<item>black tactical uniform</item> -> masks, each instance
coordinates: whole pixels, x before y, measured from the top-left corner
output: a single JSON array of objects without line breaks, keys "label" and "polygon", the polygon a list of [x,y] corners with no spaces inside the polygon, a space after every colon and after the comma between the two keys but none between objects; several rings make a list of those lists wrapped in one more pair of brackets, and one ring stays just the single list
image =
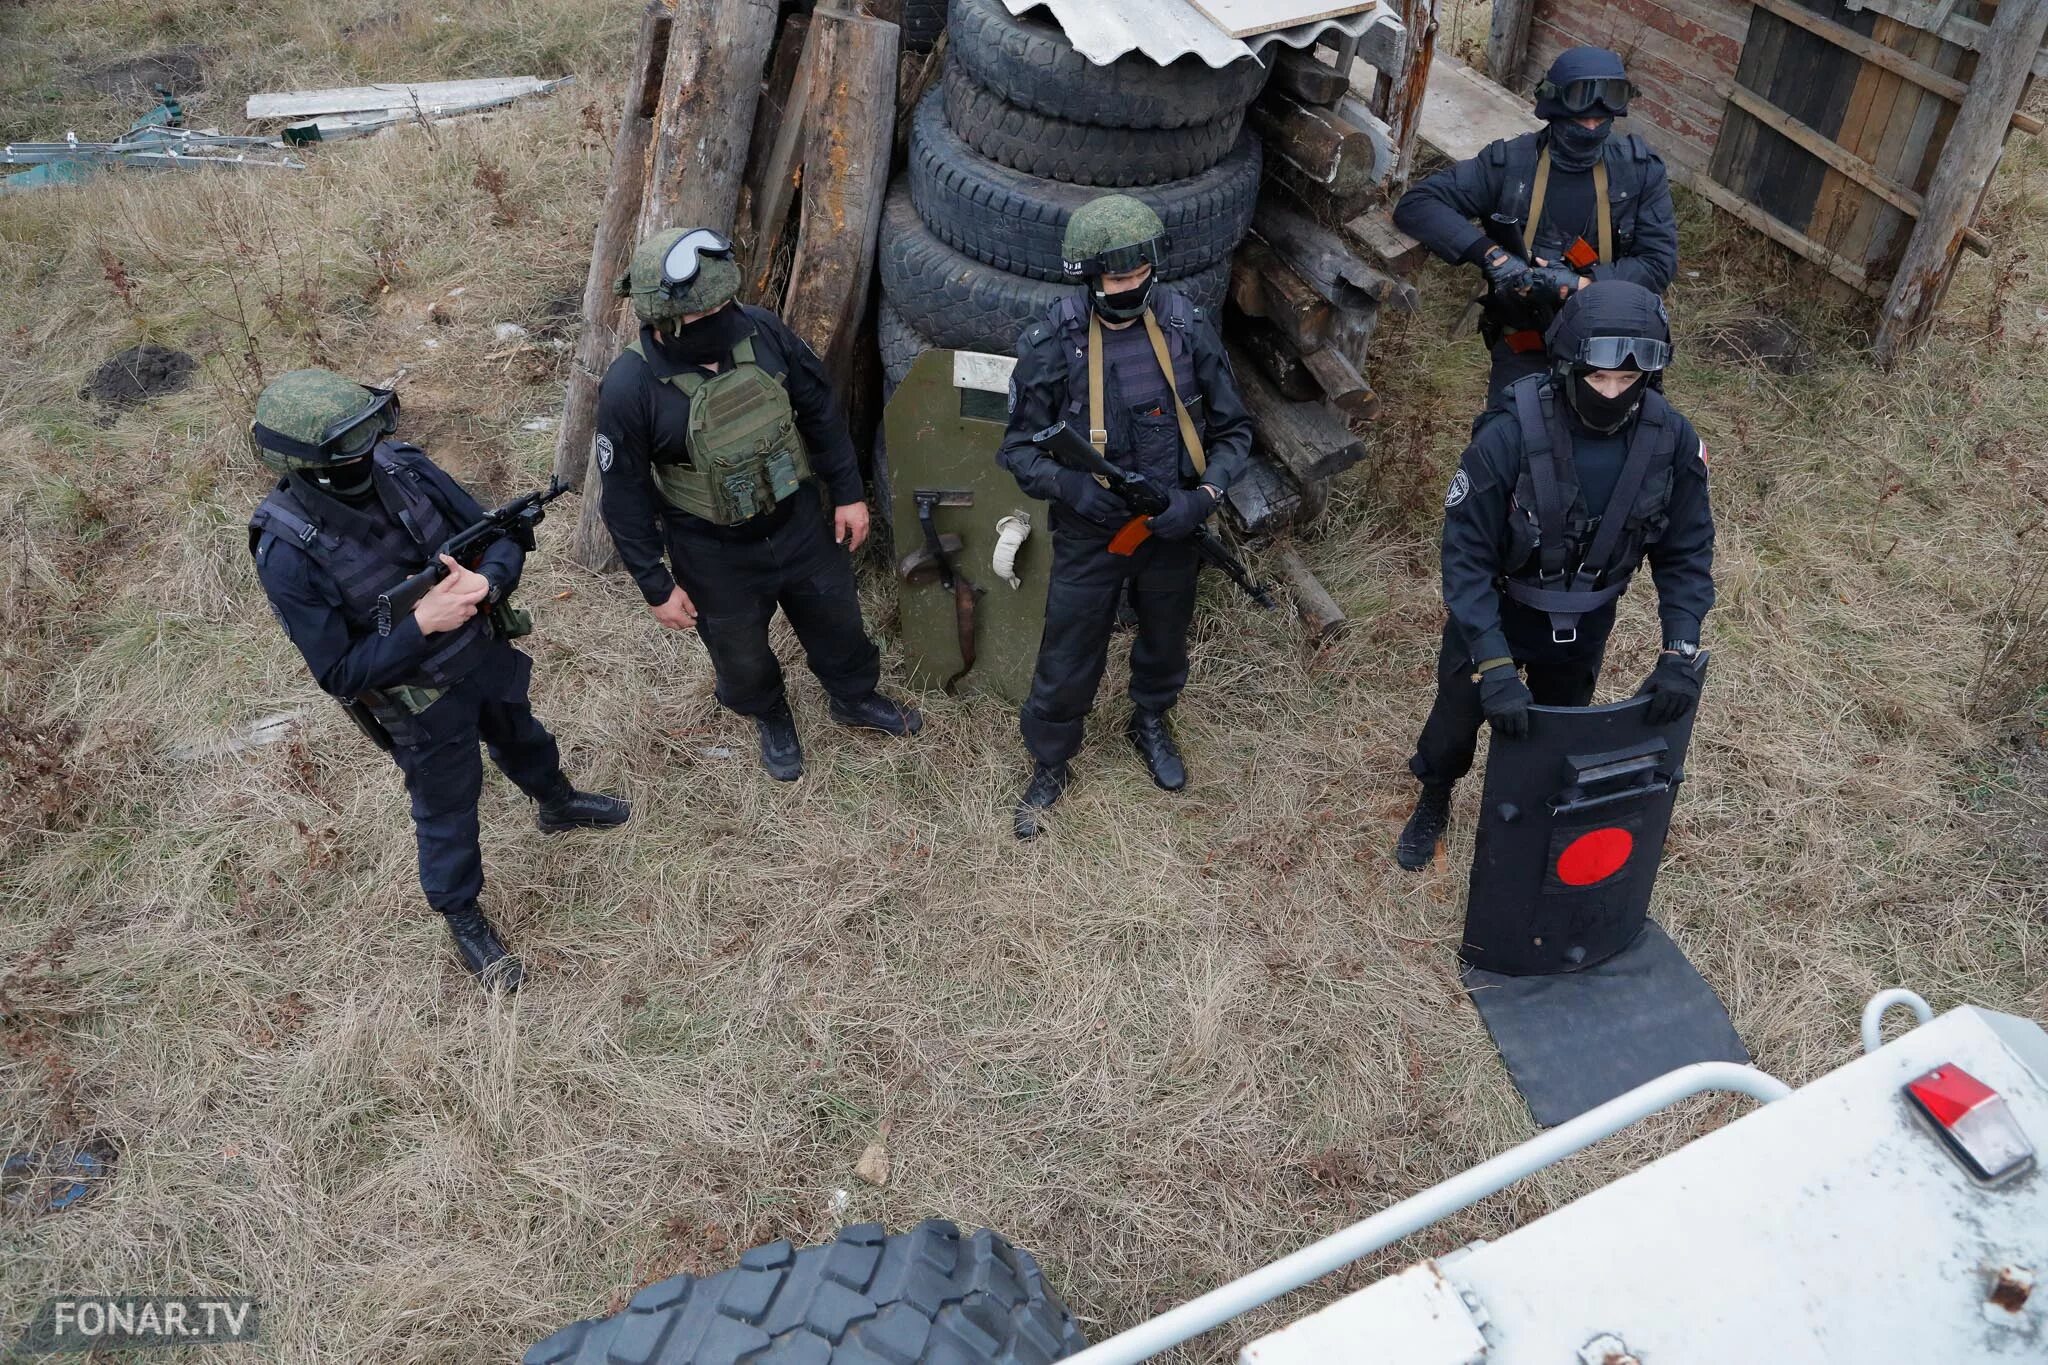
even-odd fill
[{"label": "black tactical uniform", "polygon": [[[1668,178],[1662,161],[1637,134],[1609,137],[1607,125],[1588,130],[1575,123],[1555,93],[1540,94],[1536,112],[1550,123],[1545,129],[1489,144],[1477,157],[1441,169],[1411,188],[1396,205],[1394,223],[1450,264],[1471,263],[1492,274],[1485,260],[1497,245],[1480,225],[1497,216],[1513,221],[1531,255],[1561,269],[1557,279],[1579,274],[1594,280],[1623,280],[1662,294],[1676,273],[1678,237]],[[1554,296],[1505,297],[1499,291],[1489,297],[1481,328],[1492,354],[1488,400],[1495,403],[1511,381],[1547,369],[1542,334],[1558,303]],[[1549,93],[1571,88],[1575,82],[1613,81],[1625,87],[1620,57],[1600,49],[1573,49],[1559,56],[1541,88]],[[1625,114],[1623,106],[1593,105],[1590,116]],[[1604,177],[1607,206],[1604,231],[1599,181]]]},{"label": "black tactical uniform", "polygon": [[[471,970],[481,973],[506,955],[477,908],[484,882],[477,807],[483,777],[479,740],[509,779],[539,805],[543,831],[621,823],[628,813],[624,802],[577,793],[561,768],[557,745],[527,701],[532,660],[505,639],[504,614],[483,609],[456,629],[424,635],[414,615],[379,611],[378,597],[427,566],[435,548],[484,515],[474,498],[415,447],[386,439],[371,452],[372,488],[356,499],[337,497],[299,473],[287,474],[252,515],[249,538],[262,586],[277,617],[324,691],[353,706],[405,775],[416,833],[421,886],[431,907],[444,914]],[[491,585],[494,605],[517,587],[526,555],[518,543],[503,538],[488,549],[476,569]],[[513,963],[503,984],[518,985],[518,967]]]},{"label": "black tactical uniform", "polygon": [[[1503,403],[1482,415],[1447,494],[1442,550],[1443,595],[1448,614],[1439,655],[1437,694],[1410,765],[1425,793],[1403,842],[1403,865],[1420,867],[1440,835],[1452,785],[1471,769],[1481,720],[1528,705],[1585,706],[1593,696],[1617,602],[1643,560],[1650,564],[1667,652],[1646,689],[1698,693],[1687,668],[1714,597],[1711,568],[1714,535],[1704,447],[1694,429],[1646,378],[1622,403],[1618,428],[1596,432],[1562,389],[1579,381],[1563,363],[1561,375],[1530,376],[1511,384]],[[1655,297],[1626,284],[1597,284],[1574,296],[1550,331],[1554,355],[1587,336],[1667,335]],[[1526,690],[1515,673],[1526,669]]]},{"label": "black tactical uniform", "polygon": [[[1188,677],[1187,639],[1200,565],[1190,525],[1175,539],[1154,534],[1129,555],[1112,554],[1108,542],[1128,518],[1093,480],[1064,468],[1032,444],[1031,435],[1065,419],[1082,432],[1098,426],[1107,431],[1106,455],[1113,463],[1148,474],[1162,489],[1212,489],[1218,499],[1247,466],[1253,431],[1217,330],[1203,312],[1170,287],[1159,286],[1150,304],[1171,358],[1175,385],[1205,449],[1202,470],[1183,438],[1175,404],[1143,324],[1104,330],[1105,412],[1089,414],[1089,302],[1079,291],[1020,338],[1009,426],[999,457],[1027,494],[1053,503],[1054,558],[1040,658],[1019,724],[1028,749],[1040,766],[1063,766],[1077,751],[1107,660],[1108,642],[1127,583],[1138,626],[1131,656],[1130,696],[1139,716],[1158,718],[1175,703]],[[1077,492],[1105,516],[1092,519],[1074,505]]]}]

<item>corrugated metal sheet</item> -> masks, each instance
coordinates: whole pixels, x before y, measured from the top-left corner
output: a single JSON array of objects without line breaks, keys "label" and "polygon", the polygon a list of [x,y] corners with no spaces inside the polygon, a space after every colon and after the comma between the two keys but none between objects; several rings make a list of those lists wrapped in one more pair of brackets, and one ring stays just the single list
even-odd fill
[{"label": "corrugated metal sheet", "polygon": [[1259,57],[1274,42],[1301,49],[1312,45],[1325,33],[1335,31],[1356,37],[1377,23],[1400,27],[1394,10],[1376,0],[1356,14],[1259,35],[1248,40],[1233,39],[1185,0],[1117,0],[1113,5],[1099,0],[1004,0],[1005,7],[1015,16],[1041,7],[1048,10],[1078,51],[1094,63],[1106,65],[1135,50],[1164,65],[1190,53],[1217,69],[1250,55]]}]

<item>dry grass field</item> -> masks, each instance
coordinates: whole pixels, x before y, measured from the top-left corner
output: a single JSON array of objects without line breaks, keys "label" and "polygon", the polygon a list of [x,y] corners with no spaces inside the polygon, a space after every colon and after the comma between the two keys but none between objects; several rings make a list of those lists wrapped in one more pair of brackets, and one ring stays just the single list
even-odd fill
[{"label": "dry grass field", "polygon": [[[584,782],[637,803],[627,831],[543,841],[503,779],[486,784],[487,906],[530,966],[517,1003],[489,1003],[460,975],[419,895],[400,779],[315,689],[257,592],[241,527],[266,484],[241,436],[264,378],[313,362],[402,388],[406,433],[493,502],[544,479],[571,323],[636,4],[239,0],[0,4],[0,136],[109,136],[149,103],[115,64],[173,49],[200,63],[193,119],[233,128],[252,88],[573,70],[577,86],[496,119],[311,150],[306,171],[122,178],[0,202],[0,1152],[117,1143],[117,1173],[78,1208],[37,1217],[30,1187],[0,1207],[0,1335],[55,1291],[247,1292],[267,1304],[267,1346],[192,1360],[493,1362],[675,1270],[719,1269],[752,1242],[936,1215],[1001,1229],[1034,1252],[1099,1337],[1528,1137],[1531,1127],[1454,973],[1473,791],[1437,869],[1408,877],[1391,863],[1435,649],[1437,506],[1482,384],[1478,344],[1442,338],[1471,281],[1432,267],[1425,315],[1387,330],[1374,456],[1301,549],[1354,619],[1349,637],[1320,653],[1210,581],[1180,728],[1195,780],[1178,798],[1154,792],[1123,742],[1120,666],[1053,834],[1020,848],[1005,815],[1025,767],[1010,712],[929,694],[925,735],[898,745],[832,731],[809,675],[793,673],[811,774],[786,788],[758,773],[748,726],[716,708],[701,646],[656,628],[629,585],[566,564],[564,517],[545,527],[522,594],[538,620],[536,699]],[[1988,203],[1992,261],[1967,260],[1933,337],[1897,376],[1868,366],[1860,324],[1770,248],[1687,200],[1671,394],[1708,439],[1721,532],[1714,670],[1656,910],[1724,998],[1761,1066],[1797,1083],[1848,1059],[1864,995],[1903,982],[1931,998],[2048,1016],[2048,364],[2048,148],[2016,140]],[[1358,1277],[1512,1227],[1740,1112],[1705,1100],[1601,1146],[1361,1266]],[[116,414],[80,395],[102,358],[146,339],[200,358],[189,389]],[[1602,696],[1632,691],[1656,648],[1647,590],[1629,600]],[[260,716],[305,712],[292,740],[234,755],[217,743]],[[884,1130],[894,1172],[884,1188],[855,1179],[855,1161]],[[1220,1362],[1271,1313],[1183,1353]],[[1743,344],[1777,330],[1801,353],[1769,364]],[[888,626],[887,583],[869,566],[870,621]]]}]

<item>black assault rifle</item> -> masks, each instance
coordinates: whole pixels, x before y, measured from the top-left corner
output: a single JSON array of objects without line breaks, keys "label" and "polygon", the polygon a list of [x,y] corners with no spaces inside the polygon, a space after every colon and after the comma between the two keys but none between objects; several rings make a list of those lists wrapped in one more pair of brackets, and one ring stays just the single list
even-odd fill
[{"label": "black assault rifle", "polygon": [[509,538],[530,553],[536,548],[535,529],[545,518],[547,504],[573,489],[556,475],[545,490],[529,493],[485,514],[482,519],[450,536],[436,551],[425,568],[379,596],[375,610],[375,623],[380,635],[388,635],[395,620],[410,612],[429,591],[448,576],[448,568],[440,561],[443,555],[474,571],[487,550],[499,540]]},{"label": "black assault rifle", "polygon": [[[1152,534],[1148,520],[1168,510],[1172,497],[1144,474],[1115,465],[1068,423],[1063,421],[1031,437],[1032,444],[1065,467],[1100,479],[1133,513],[1132,519],[1114,535],[1107,546],[1113,554],[1129,556]],[[1224,573],[1260,607],[1271,611],[1276,605],[1267,586],[1253,580],[1244,564],[1233,555],[1212,529],[1199,525],[1192,536],[1201,558]]]}]

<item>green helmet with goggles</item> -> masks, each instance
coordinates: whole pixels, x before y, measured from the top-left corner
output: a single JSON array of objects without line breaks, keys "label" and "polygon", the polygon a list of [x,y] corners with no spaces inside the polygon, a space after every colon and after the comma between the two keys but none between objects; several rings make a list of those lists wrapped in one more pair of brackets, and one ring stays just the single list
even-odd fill
[{"label": "green helmet with goggles", "polygon": [[270,383],[259,396],[249,434],[254,454],[264,465],[280,473],[315,473],[368,456],[380,439],[394,431],[400,406],[394,391],[362,385],[330,370],[315,368],[290,371]]},{"label": "green helmet with goggles", "polygon": [[[1096,198],[1073,213],[1065,230],[1062,246],[1063,264],[1067,274],[1088,281],[1095,310],[1110,321],[1124,322],[1142,315],[1169,245],[1163,222],[1153,208],[1131,195],[1113,194]],[[1149,265],[1153,272],[1139,287],[1109,295],[1102,288],[1103,277],[1129,274]]]},{"label": "green helmet with goggles", "polygon": [[742,282],[732,243],[725,235],[709,228],[669,228],[644,239],[634,250],[628,273],[617,282],[617,294],[631,299],[637,317],[652,324],[680,322],[684,317],[713,312],[738,295]]}]

